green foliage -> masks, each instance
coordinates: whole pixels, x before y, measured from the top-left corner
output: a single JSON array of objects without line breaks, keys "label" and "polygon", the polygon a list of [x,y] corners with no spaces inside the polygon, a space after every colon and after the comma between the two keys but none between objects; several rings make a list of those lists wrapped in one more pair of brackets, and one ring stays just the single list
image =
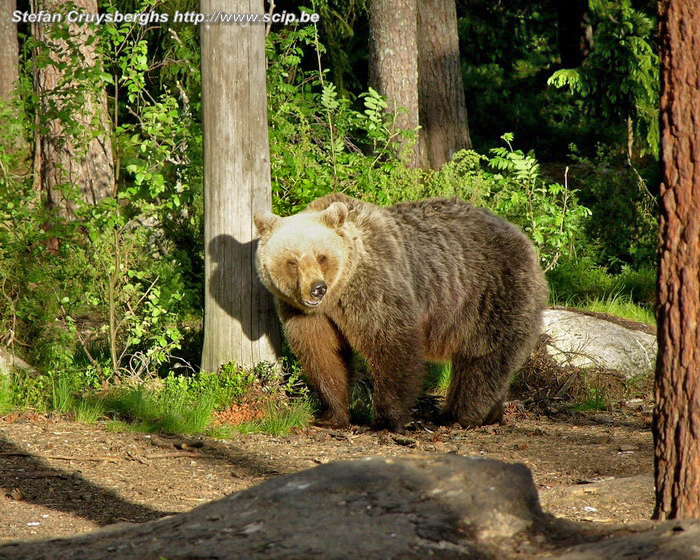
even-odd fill
[{"label": "green foliage", "polygon": [[460,150],[454,154],[451,160],[443,165],[439,171],[408,168],[399,161],[388,163],[375,177],[378,186],[374,191],[363,193],[362,197],[369,202],[386,205],[432,197],[447,197],[456,196],[480,206],[486,205],[494,186],[494,181],[483,169],[484,157],[472,150]]},{"label": "green foliage", "polygon": [[349,98],[340,96],[334,84],[327,81],[327,72],[321,68],[313,70],[302,70],[300,64],[306,48],[318,49],[319,54],[323,51],[312,26],[268,35],[267,54],[269,63],[268,82],[268,116],[270,124],[270,143],[272,174],[273,203],[277,212],[283,214],[293,213],[301,209],[313,199],[333,191],[340,191],[357,196],[367,193],[380,193],[379,176],[390,171],[397,163],[392,143],[396,138],[412,136],[412,131],[393,130],[394,115],[385,113],[386,101],[372,88],[358,96],[361,106],[356,109]]},{"label": "green foliage", "polygon": [[659,85],[659,60],[652,42],[655,24],[652,18],[633,8],[631,1],[591,0],[590,5],[594,27],[593,49],[580,68],[559,70],[553,73],[548,82],[557,87],[567,87],[583,101],[583,107],[594,116],[614,122],[625,123],[628,118],[634,122],[634,132],[642,151],[658,155],[659,134],[658,119]]},{"label": "green foliage", "polygon": [[[160,384],[151,385],[141,384],[137,386],[114,390],[100,399],[108,414],[121,421],[120,426],[148,432],[186,433],[209,432],[220,437],[229,434],[231,429],[243,432],[264,432],[278,435],[287,433],[291,428],[307,425],[311,418],[311,410],[305,392],[298,393],[296,397],[289,398],[286,389],[291,389],[297,382],[293,374],[290,379],[282,377],[280,373],[261,363],[254,371],[246,371],[229,364],[218,373],[199,372],[188,377],[171,374]],[[269,397],[263,418],[228,429],[211,423],[214,410],[225,408],[236,402],[241,402],[255,383]]]},{"label": "green foliage", "polygon": [[508,149],[500,147],[491,150],[492,156],[488,161],[489,165],[499,172],[493,175],[496,186],[491,205],[498,213],[519,224],[537,245],[545,272],[555,267],[560,257],[572,254],[576,243],[581,239],[586,217],[590,216],[590,210],[578,203],[575,190],[570,190],[566,184],[550,183],[541,178],[539,165],[534,156],[512,148],[513,134],[506,134],[501,138],[507,143]]},{"label": "green foliage", "polygon": [[555,266],[560,257],[572,254],[575,246],[581,239],[590,211],[578,202],[576,191],[558,183],[550,183],[541,176],[538,162],[532,154],[526,154],[512,147],[513,135],[508,133],[501,138],[508,146],[491,149],[491,158],[468,150],[457,152],[450,161],[437,171],[409,169],[398,162],[377,176],[381,190],[364,198],[374,202],[390,204],[404,200],[415,200],[435,196],[458,196],[477,205],[486,207],[520,225],[536,244],[544,267],[548,269]]},{"label": "green foliage", "polygon": [[73,394],[75,390],[73,379],[65,374],[56,374],[51,380],[52,384],[51,409],[64,414],[70,411],[73,405]]},{"label": "green foliage", "polygon": [[657,281],[657,274],[656,267],[641,267],[634,269],[629,266],[623,266],[621,271],[617,276],[621,285],[621,292],[630,296],[634,301],[647,306],[653,310],[656,303]]},{"label": "green foliage", "polygon": [[2,400],[7,408],[20,410],[31,409],[42,411],[48,409],[50,402],[53,387],[50,379],[45,376],[37,376],[24,369],[15,368],[10,375],[5,378],[2,389]]},{"label": "green foliage", "polygon": [[559,63],[556,5],[547,0],[512,0],[508,2],[494,2],[487,0],[471,0],[465,3],[457,3],[462,76],[465,87],[470,133],[476,150],[484,151],[495,144],[503,133],[513,130],[526,150],[535,148],[539,155],[549,159],[560,157],[562,145],[566,145],[575,136],[582,145],[592,136],[607,135],[607,131],[584,118],[575,100],[566,92],[546,87],[546,80]]},{"label": "green foliage", "polygon": [[93,424],[104,417],[107,411],[107,406],[104,400],[98,397],[99,398],[80,399],[74,407],[73,412],[77,421],[88,424]]},{"label": "green foliage", "polygon": [[442,393],[446,393],[451,379],[451,367],[450,363],[431,363],[433,362],[427,364],[427,374],[423,384],[425,390],[428,391],[436,389]]},{"label": "green foliage", "polygon": [[327,46],[324,57],[328,59],[328,66],[332,74],[332,81],[343,95],[349,94],[349,88],[356,90],[364,88],[361,78],[355,70],[358,65],[364,65],[368,55],[368,44],[367,37],[363,34],[365,30],[363,26],[369,0],[315,0],[311,4],[311,9],[320,14],[320,33],[323,44]]},{"label": "green foliage", "polygon": [[352,384],[349,402],[350,402],[350,407],[351,422],[358,424],[368,425],[372,423],[374,419],[374,405],[371,381],[368,377],[363,376]]},{"label": "green foliage", "polygon": [[588,257],[578,259],[564,259],[558,267],[548,272],[548,279],[554,300],[558,302],[566,302],[576,305],[583,302],[598,299],[605,300],[616,295],[620,295],[631,298],[635,302],[650,306],[654,305],[656,293],[656,271],[651,268],[644,268],[637,270],[626,267],[618,274],[611,273],[604,267],[597,265]]},{"label": "green foliage", "polygon": [[271,401],[266,407],[264,417],[258,420],[241,424],[233,427],[234,430],[243,433],[267,433],[278,436],[287,434],[293,429],[307,426],[313,418],[313,412],[309,401],[305,399],[294,399],[287,401]]},{"label": "green foliage", "polygon": [[586,393],[586,397],[578,403],[572,406],[570,409],[576,411],[603,411],[608,409],[608,400],[604,391],[596,388],[587,388]]},{"label": "green foliage", "polygon": [[578,306],[589,311],[604,313],[653,326],[656,326],[656,320],[653,308],[645,307],[638,304],[631,300],[629,296],[614,295],[604,299],[595,299]]},{"label": "green foliage", "polygon": [[162,391],[156,391],[150,390],[143,385],[136,388],[132,388],[116,393],[105,398],[105,406],[108,412],[128,421],[132,428],[139,431],[190,434],[204,431],[210,422],[214,406],[212,394],[207,393],[194,400],[190,394],[173,391],[166,386]]},{"label": "green foliage", "polygon": [[192,401],[211,399],[214,407],[219,408],[226,406],[244,396],[257,377],[256,371],[243,371],[232,364],[224,366],[218,373],[198,372],[189,376],[176,375],[171,372],[164,380],[164,391],[169,394],[188,395]]},{"label": "green foliage", "polygon": [[[91,387],[84,374],[77,372],[58,372],[48,376],[36,376],[16,369],[9,378],[0,378],[0,415],[16,408],[31,408],[39,410],[53,410],[66,415],[71,415],[81,422],[93,423],[99,420],[111,419],[111,429],[189,434],[203,432],[222,435],[233,430],[247,432],[266,432],[278,435],[288,433],[290,429],[308,424],[312,416],[307,387],[299,385],[298,372],[284,373],[269,364],[261,364],[253,370],[244,370],[230,363],[217,373],[199,372],[188,376],[171,373],[163,379],[127,385],[110,385],[100,388]],[[227,428],[212,423],[214,412],[244,401],[253,386],[266,397],[265,417],[241,426]]]},{"label": "green foliage", "polygon": [[[56,88],[39,99],[23,84],[20,94],[26,101],[21,111],[43,126],[50,121],[60,121],[63,138],[81,155],[94,134],[105,134],[104,123],[93,123],[86,119],[87,97],[107,85],[113,91],[114,143],[117,167],[117,200],[107,199],[94,206],[78,204],[75,185],[67,183],[60,189],[79,206],[70,222],[57,217],[40,203],[30,177],[9,172],[20,167],[16,140],[0,144],[1,175],[0,184],[0,282],[10,306],[7,313],[0,313],[0,327],[7,327],[11,339],[0,341],[14,347],[46,374],[91,370],[90,383],[94,386],[114,376],[149,376],[165,365],[180,346],[182,324],[190,311],[199,316],[199,287],[191,284],[199,255],[188,240],[195,238],[202,221],[191,212],[202,207],[194,200],[201,191],[201,155],[201,132],[193,120],[187,95],[181,87],[179,102],[164,86],[159,94],[149,79],[151,62],[145,28],[125,24],[94,27],[102,63],[93,65],[81,55],[77,41],[65,25],[47,26],[51,36],[45,43],[28,37],[23,46],[27,57],[34,48],[39,54],[31,60],[35,68],[57,65],[64,76]],[[168,35],[173,52],[185,52],[188,46],[174,32]],[[168,68],[166,84],[177,84],[181,76],[169,60],[162,65]],[[5,118],[17,114],[17,109],[3,104],[0,117],[23,125],[24,120]],[[134,10],[152,10],[157,2],[134,2]],[[59,61],[51,57],[57,40],[63,41]],[[190,59],[178,63],[190,70],[197,61]],[[25,131],[16,125],[8,128],[17,136]]]},{"label": "green foliage", "polygon": [[656,270],[651,268],[632,269],[626,265],[618,274],[611,273],[603,267],[597,265],[587,258],[580,259],[566,259],[555,269],[548,273],[552,302],[556,304],[575,307],[597,312],[605,313],[654,326],[656,322],[654,310],[656,298]]},{"label": "green foliage", "polygon": [[[626,264],[636,267],[645,268],[656,265],[657,231],[657,199],[647,188],[647,182],[653,184],[654,177],[646,181],[631,166],[623,166],[613,154],[612,147],[600,145],[597,149],[597,154],[593,159],[577,156],[575,150],[572,156],[577,165],[581,180],[580,196],[584,204],[591,209],[592,214],[586,225],[586,254],[617,272]],[[644,171],[655,171],[655,166]]]},{"label": "green foliage", "polygon": [[5,375],[0,375],[0,416],[3,416],[12,410],[14,406],[13,398],[13,394],[10,377]]}]

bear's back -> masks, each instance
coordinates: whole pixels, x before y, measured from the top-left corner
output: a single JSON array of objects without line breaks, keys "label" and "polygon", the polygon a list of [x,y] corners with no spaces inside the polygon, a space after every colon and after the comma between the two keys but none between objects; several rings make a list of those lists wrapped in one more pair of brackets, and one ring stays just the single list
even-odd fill
[{"label": "bear's back", "polygon": [[509,260],[513,258],[523,259],[523,252],[528,253],[532,252],[532,244],[522,231],[516,226],[486,209],[475,207],[459,198],[455,197],[429,199],[413,202],[400,203],[385,209],[396,222],[403,235],[408,251],[418,250],[429,257],[429,253],[436,248],[450,253],[454,256],[463,250],[467,259],[479,261],[485,257],[492,261]]},{"label": "bear's back", "polygon": [[[387,253],[383,250],[390,243],[398,242],[408,258],[408,263],[418,282],[424,281],[422,271],[452,275],[468,269],[479,270],[488,277],[489,272],[499,273],[501,264],[518,262],[529,267],[539,268],[532,243],[519,228],[488,210],[476,207],[458,197],[446,198],[436,198],[400,203],[386,207],[381,207],[338,193],[333,193],[313,201],[306,209],[312,211],[322,211],[334,202],[343,202],[349,209],[348,220],[356,224],[362,233],[366,247],[373,253]],[[535,262],[525,264],[533,258]]]}]

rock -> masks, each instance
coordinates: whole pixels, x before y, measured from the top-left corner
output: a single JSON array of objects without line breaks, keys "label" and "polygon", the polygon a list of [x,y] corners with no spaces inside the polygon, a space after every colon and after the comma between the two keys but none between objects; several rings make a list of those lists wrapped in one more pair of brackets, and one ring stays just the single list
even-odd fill
[{"label": "rock", "polygon": [[594,414],[587,417],[595,423],[609,425],[614,423],[614,419],[611,415],[607,414]]},{"label": "rock", "polygon": [[553,557],[559,560],[626,560],[630,559],[649,560],[687,560],[700,558],[700,521],[696,520],[687,524],[687,529],[679,531],[675,529],[678,523],[672,522],[639,524],[626,530],[617,530],[612,537],[593,543],[587,543],[571,547],[563,555]]},{"label": "rock", "polygon": [[544,333],[549,337],[546,347],[548,355],[559,364],[580,367],[591,367],[608,369],[618,371],[628,379],[647,374],[654,369],[657,350],[656,336],[643,331],[631,329],[615,322],[588,315],[560,309],[548,309],[543,314]]},{"label": "rock", "polygon": [[38,372],[26,362],[12,353],[8,348],[0,346],[0,376],[8,376],[11,372],[13,368],[19,368],[33,376],[37,376]]},{"label": "rock", "polygon": [[309,559],[403,558],[490,558],[484,551],[501,541],[530,530],[544,517],[529,470],[525,466],[486,459],[446,455],[416,459],[377,458],[331,463],[292,475],[275,478],[255,487],[202,506],[189,512],[136,526],[97,532],[73,538],[0,545],[0,559],[39,559],[50,549],[50,557],[64,559],[146,559],[165,557],[170,560],[186,558],[301,558]]},{"label": "rock", "polygon": [[[649,522],[626,527],[565,521],[542,512],[529,469],[523,466],[493,460],[446,455],[438,457],[373,458],[322,465],[293,475],[282,476],[185,513],[138,525],[120,524],[78,537],[0,544],[0,560],[65,559],[208,559],[247,558],[258,559],[420,559],[424,558],[478,560],[549,558],[555,560],[620,560],[632,558],[682,560],[700,557],[700,521]],[[585,513],[599,513],[600,505],[583,504]],[[590,494],[604,492],[602,486]]]},{"label": "rock", "polygon": [[5,348],[0,347],[0,376],[8,376],[10,373],[13,366],[14,356],[8,352]]}]

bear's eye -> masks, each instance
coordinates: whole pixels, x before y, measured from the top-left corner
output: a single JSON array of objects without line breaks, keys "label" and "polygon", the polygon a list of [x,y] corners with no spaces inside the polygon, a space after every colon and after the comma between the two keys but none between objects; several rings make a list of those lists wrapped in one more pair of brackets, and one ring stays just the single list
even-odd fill
[{"label": "bear's eye", "polygon": [[319,255],[317,258],[318,263],[322,265],[323,264],[327,261],[327,256],[322,254],[323,255]]},{"label": "bear's eye", "polygon": [[288,266],[291,268],[296,268],[297,266],[297,261],[293,259],[291,259],[287,261]]}]

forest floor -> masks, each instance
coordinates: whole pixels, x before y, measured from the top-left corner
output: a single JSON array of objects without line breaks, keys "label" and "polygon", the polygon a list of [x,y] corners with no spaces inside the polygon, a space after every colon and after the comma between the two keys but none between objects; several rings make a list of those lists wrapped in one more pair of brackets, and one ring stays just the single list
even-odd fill
[{"label": "forest floor", "polygon": [[636,399],[604,412],[564,412],[542,415],[512,407],[503,424],[470,430],[425,426],[401,436],[356,427],[345,431],[309,427],[284,437],[255,434],[220,441],[204,437],[184,438],[129,432],[110,432],[103,424],[85,425],[56,416],[31,413],[13,414],[0,420],[0,542],[72,535],[117,522],[141,522],[184,511],[254,485],[269,478],[295,472],[327,462],[361,457],[452,453],[481,456],[526,464],[532,471],[545,511],[570,519],[594,522],[633,522],[649,519],[653,506],[653,445],[651,431],[651,402]]}]

